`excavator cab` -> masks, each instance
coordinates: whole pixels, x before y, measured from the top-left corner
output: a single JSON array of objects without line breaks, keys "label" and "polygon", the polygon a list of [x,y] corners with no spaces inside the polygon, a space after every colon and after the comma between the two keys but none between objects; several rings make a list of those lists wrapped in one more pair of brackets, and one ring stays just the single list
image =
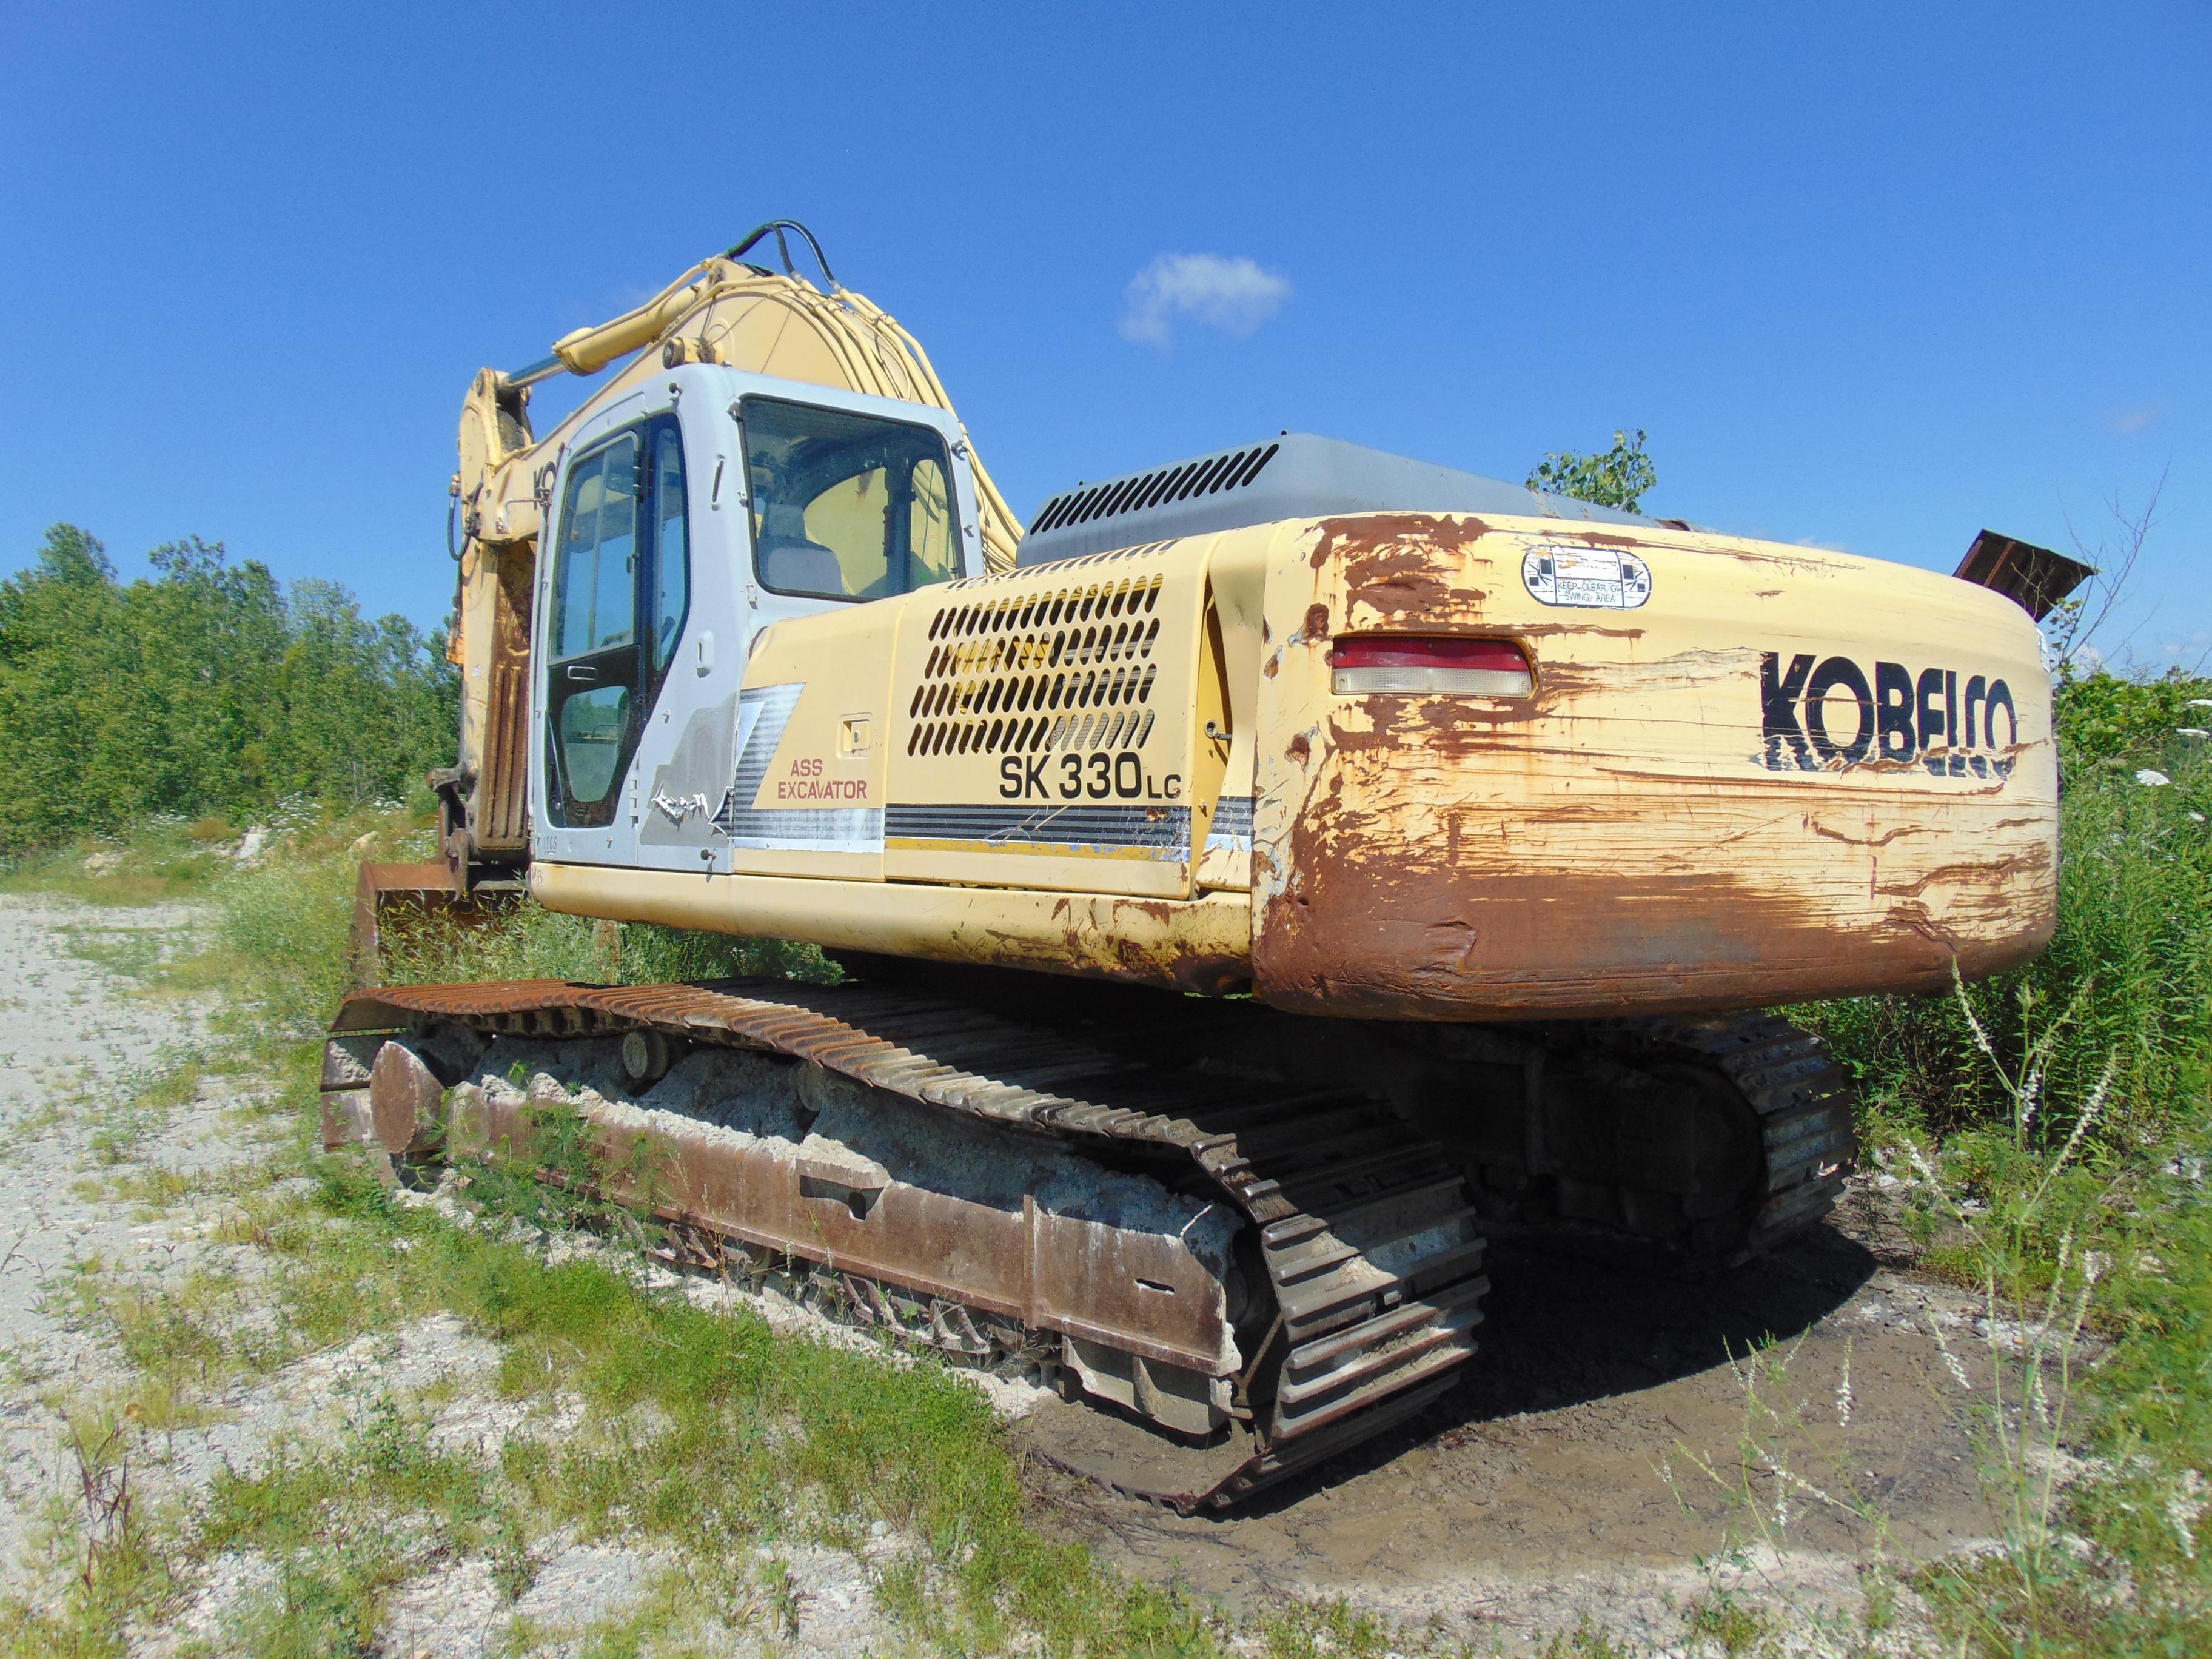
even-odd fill
[{"label": "excavator cab", "polygon": [[734,753],[743,746],[739,688],[757,636],[775,623],[903,593],[982,570],[975,487],[957,420],[940,410],[702,364],[682,365],[582,423],[556,466],[544,544],[553,551],[537,582],[532,727],[540,734],[530,786],[532,858],[557,862],[687,871],[727,866]]},{"label": "excavator cab", "polygon": [[[645,380],[630,396],[588,404],[520,495],[480,485],[465,501],[455,651],[464,678],[460,761],[430,777],[441,799],[441,857],[425,863],[362,866],[353,931],[357,976],[373,981],[383,931],[395,920],[434,915],[465,922],[521,890],[520,872],[532,858],[655,869],[715,869],[716,813],[728,817],[738,683],[759,633],[775,624],[984,572],[983,506],[969,447],[956,416],[935,406],[687,360]],[[526,388],[487,370],[464,410],[464,452],[486,479],[530,447]]]}]

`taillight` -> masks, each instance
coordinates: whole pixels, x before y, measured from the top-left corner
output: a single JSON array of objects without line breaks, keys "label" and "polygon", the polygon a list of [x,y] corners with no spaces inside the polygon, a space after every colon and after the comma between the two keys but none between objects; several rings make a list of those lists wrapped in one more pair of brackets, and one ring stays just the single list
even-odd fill
[{"label": "taillight", "polygon": [[1333,690],[1341,696],[1381,693],[1438,693],[1513,697],[1527,696],[1533,690],[1533,670],[1519,645],[1506,640],[1431,636],[1375,635],[1337,639],[1330,655]]}]

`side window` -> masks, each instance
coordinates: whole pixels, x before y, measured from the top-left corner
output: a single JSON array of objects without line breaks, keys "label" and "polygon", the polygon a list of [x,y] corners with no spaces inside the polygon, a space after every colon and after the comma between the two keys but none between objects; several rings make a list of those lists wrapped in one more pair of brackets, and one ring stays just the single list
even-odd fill
[{"label": "side window", "polygon": [[865,599],[897,594],[959,575],[960,543],[950,465],[941,437],[931,428],[755,397],[741,404],[759,581],[773,592],[818,598]]},{"label": "side window", "polygon": [[914,586],[951,580],[959,575],[959,541],[957,531],[957,509],[947,474],[935,459],[925,458],[916,462],[912,475],[912,499],[908,512],[908,544],[916,572]]},{"label": "side window", "polygon": [[656,604],[653,636],[653,665],[656,676],[666,669],[684,623],[688,603],[688,518],[680,434],[673,426],[663,425],[654,434],[653,477]]},{"label": "side window", "polygon": [[552,633],[555,662],[570,660],[629,642],[633,638],[635,613],[635,493],[638,448],[635,434],[627,434],[580,463],[571,474],[563,521],[562,556],[556,576]]},{"label": "side window", "polygon": [[688,599],[688,529],[680,435],[673,422],[664,418],[623,434],[570,465],[564,487],[550,591],[546,669],[548,806],[556,824],[595,828],[612,822],[623,776],[647,710],[682,630]]}]

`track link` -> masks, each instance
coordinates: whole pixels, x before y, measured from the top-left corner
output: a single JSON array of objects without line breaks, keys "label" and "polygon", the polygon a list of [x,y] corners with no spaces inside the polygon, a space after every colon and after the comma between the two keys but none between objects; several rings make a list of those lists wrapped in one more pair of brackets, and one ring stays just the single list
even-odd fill
[{"label": "track link", "polygon": [[[444,1021],[483,1034],[557,1039],[618,1036],[636,1030],[807,1060],[860,1084],[988,1124],[1087,1147],[1186,1158],[1249,1222],[1269,1297],[1235,1382],[1235,1419],[1211,1444],[1187,1445],[1104,1409],[1048,1411],[1037,1448],[1056,1463],[1182,1510],[1228,1504],[1389,1428],[1443,1394],[1475,1350],[1485,1245],[1462,1172],[1391,1105],[1345,1088],[1297,1089],[1192,1071],[1169,1071],[1079,1045],[1060,1032],[1016,1024],[963,1001],[863,987],[814,987],[774,980],[605,988],[544,981],[369,989],[349,997],[333,1026],[334,1048],[355,1057],[325,1066],[325,1091],[361,1090],[364,1034],[421,1035]],[[1003,1309],[948,1309],[942,1285],[904,1285],[850,1273],[804,1236],[769,1240],[721,1217],[656,1203],[665,1218],[694,1234],[722,1234],[823,1263],[856,1307],[890,1324],[896,1300],[926,1297],[931,1325],[954,1351],[984,1346],[977,1321],[1003,1320]]]}]

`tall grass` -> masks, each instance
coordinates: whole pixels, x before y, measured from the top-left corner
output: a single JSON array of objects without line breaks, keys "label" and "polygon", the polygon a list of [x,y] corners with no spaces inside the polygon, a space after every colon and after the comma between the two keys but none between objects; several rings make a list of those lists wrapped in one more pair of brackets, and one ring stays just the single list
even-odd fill
[{"label": "tall grass", "polygon": [[[2124,720],[2111,712],[2117,696],[2100,678],[2062,690],[2061,732],[2069,729],[2069,698],[2085,703],[2098,718],[2074,720],[2084,740],[2063,744],[2063,784],[2057,930],[2049,950],[2033,962],[1967,988],[1966,996],[1874,996],[1799,1010],[1855,1070],[1882,1122],[1941,1136],[1994,1127],[2016,1145],[2057,1146],[2072,1129],[2069,1111],[2088,1098],[2110,1066],[2111,1079],[2094,1147],[2117,1152],[2156,1146],[2203,1115],[2212,1070],[2212,742],[2157,726],[2137,708]],[[2032,1046],[2043,1048],[2044,1091],[2015,1123],[2014,1104],[1998,1079],[2019,1075]],[[2143,701],[2187,708],[2179,691],[2212,691],[2212,683],[2146,688]],[[1997,1045],[1999,1066],[1982,1065],[1977,1025]],[[2138,781],[2139,772],[2166,778],[2164,784]]]},{"label": "tall grass", "polygon": [[[1971,1392],[1995,1507],[2008,1522],[1996,1552],[1926,1568],[1916,1583],[1964,1652],[2000,1656],[2212,1652],[2212,683],[2173,678],[2144,684],[2099,676],[2061,686],[2062,842],[2057,937],[2037,962],[1945,996],[1865,998],[1801,1010],[1858,1074],[1869,1105],[1868,1140],[1917,1194],[1924,1264],[1979,1292],[1988,1385]],[[2117,1345],[2086,1374],[2072,1364],[2085,1327]]]},{"label": "tall grass", "polygon": [[834,977],[834,970],[817,949],[779,940],[746,938],[648,924],[599,922],[520,902],[485,921],[459,925],[434,921],[390,930],[378,976],[386,983],[422,983],[481,980],[552,978],[596,983],[645,984],[761,976],[822,980]]}]

